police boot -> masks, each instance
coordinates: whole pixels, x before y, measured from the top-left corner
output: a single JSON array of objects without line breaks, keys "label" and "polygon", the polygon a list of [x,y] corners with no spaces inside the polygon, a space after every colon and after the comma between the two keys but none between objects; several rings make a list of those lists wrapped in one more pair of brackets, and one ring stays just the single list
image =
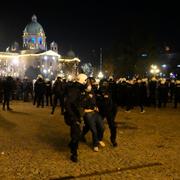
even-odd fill
[{"label": "police boot", "polygon": [[118,146],[117,142],[112,142],[113,147],[117,147]]},{"label": "police boot", "polygon": [[116,141],[114,140],[116,139],[111,138],[111,142],[113,146],[113,147],[117,147],[118,145]]},{"label": "police boot", "polygon": [[73,153],[70,158],[71,161],[74,162],[78,162],[78,160],[77,155],[73,155]]}]

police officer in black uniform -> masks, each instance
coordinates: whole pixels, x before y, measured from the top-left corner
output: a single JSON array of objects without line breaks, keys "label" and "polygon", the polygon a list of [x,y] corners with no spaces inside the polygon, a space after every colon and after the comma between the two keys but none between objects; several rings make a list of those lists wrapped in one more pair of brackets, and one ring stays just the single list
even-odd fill
[{"label": "police officer in black uniform", "polygon": [[174,108],[177,108],[178,103],[180,103],[180,80],[176,80],[176,82],[174,94]]},{"label": "police officer in black uniform", "polygon": [[51,107],[52,105],[52,84],[50,80],[49,79],[45,79],[45,90],[46,102],[46,106],[50,105],[49,104],[49,102]]},{"label": "police officer in black uniform", "polygon": [[55,109],[57,105],[58,100],[59,100],[61,108],[61,114],[65,113],[64,112],[64,101],[65,87],[65,83],[62,79],[60,75],[58,75],[56,80],[53,86],[53,92],[54,96],[53,101],[53,105],[51,114],[54,114]]},{"label": "police officer in black uniform", "polygon": [[37,98],[37,106],[38,108],[41,104],[42,109],[44,106],[44,102],[45,88],[45,82],[42,76],[39,76],[37,80],[38,81],[36,81],[34,86],[36,86],[34,88],[36,92],[35,91]]},{"label": "police officer in black uniform", "polygon": [[13,83],[14,85],[13,81],[13,78],[10,76],[9,75],[3,83],[3,100],[4,98],[3,105],[3,110],[5,110],[5,106],[7,105],[7,110],[12,110],[10,107],[10,99],[12,94],[13,88]]},{"label": "police officer in black uniform", "polygon": [[154,105],[152,106],[156,107],[156,97],[157,85],[157,81],[155,77],[152,77],[152,78],[149,83],[149,100],[150,106]]},{"label": "police officer in black uniform", "polygon": [[166,107],[166,105],[168,101],[168,92],[169,88],[168,90],[168,85],[166,81],[166,79],[161,79],[159,83],[158,87],[157,91],[158,89],[158,107],[161,108],[163,103],[163,107]]},{"label": "police officer in black uniform", "polygon": [[87,77],[85,74],[79,74],[77,77],[77,81],[75,82],[69,82],[66,87],[65,103],[65,107],[64,118],[66,124],[70,126],[70,135],[71,139],[69,145],[71,151],[71,155],[70,158],[73,162],[77,162],[78,160],[78,155],[77,153],[81,130],[80,127],[81,115],[80,111],[81,103],[81,95],[84,90],[85,86],[84,85],[86,81]]},{"label": "police officer in black uniform", "polygon": [[111,89],[111,83],[113,82],[107,82],[109,81],[105,80],[104,81],[100,83],[100,87],[99,90],[97,97],[97,105],[98,103],[99,112],[104,120],[106,117],[110,131],[111,136],[110,137],[111,142],[114,147],[118,146],[117,145],[116,139],[117,133],[117,128],[115,123],[115,119],[117,112],[117,104],[115,103],[115,99],[113,102],[112,93],[116,93]]}]

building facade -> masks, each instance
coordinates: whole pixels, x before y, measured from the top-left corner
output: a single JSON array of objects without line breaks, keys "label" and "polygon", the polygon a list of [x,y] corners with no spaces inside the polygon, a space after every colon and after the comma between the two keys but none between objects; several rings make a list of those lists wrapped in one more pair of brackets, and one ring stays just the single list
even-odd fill
[{"label": "building facade", "polygon": [[10,76],[23,78],[25,75],[31,78],[35,78],[40,72],[45,78],[49,78],[51,79],[55,78],[57,74],[62,73],[69,75],[69,74],[73,75],[77,74],[77,70],[80,60],[77,58],[62,58],[58,51],[58,44],[53,41],[50,45],[50,50],[47,49],[46,36],[43,28],[37,21],[37,16],[33,14],[31,22],[27,24],[23,32],[23,49],[19,50],[19,44],[15,43],[9,48],[6,49],[6,52],[0,52],[0,76]]}]

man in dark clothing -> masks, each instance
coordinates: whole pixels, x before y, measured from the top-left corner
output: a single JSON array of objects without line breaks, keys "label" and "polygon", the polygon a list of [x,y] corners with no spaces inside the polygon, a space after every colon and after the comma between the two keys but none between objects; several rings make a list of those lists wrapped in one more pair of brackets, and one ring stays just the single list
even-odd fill
[{"label": "man in dark clothing", "polygon": [[140,79],[136,81],[133,86],[134,100],[134,104],[135,106],[139,106],[140,108],[141,113],[142,113],[146,112],[144,111],[144,107],[146,99],[146,93],[147,95],[146,91],[146,87],[145,83],[141,80]]},{"label": "man in dark clothing", "polygon": [[37,98],[37,106],[38,108],[41,104],[42,109],[44,106],[44,102],[45,88],[45,84],[44,80],[42,76],[39,76],[35,83],[34,87],[36,95],[35,95]]},{"label": "man in dark clothing", "polygon": [[65,83],[60,76],[57,76],[57,78],[53,86],[53,92],[54,96],[53,101],[53,105],[51,114],[54,114],[55,109],[57,105],[57,101],[59,100],[61,108],[61,114],[65,113],[64,112],[64,101],[65,87]]},{"label": "man in dark clothing", "polygon": [[124,93],[126,100],[126,112],[130,112],[130,111],[133,107],[133,81],[131,80],[127,80],[126,84],[125,95]]},{"label": "man in dark clothing", "polygon": [[164,106],[165,108],[168,101],[168,84],[167,84],[165,79],[162,79],[159,83],[158,90],[157,88],[158,92],[158,106],[160,109],[163,103],[163,108]]},{"label": "man in dark clothing", "polygon": [[13,78],[10,76],[9,75],[3,83],[3,91],[4,99],[3,106],[3,110],[5,110],[5,105],[7,105],[7,110],[12,110],[10,107],[9,102],[10,104],[10,98],[12,94],[13,88]]},{"label": "man in dark clothing", "polygon": [[28,102],[29,100],[29,93],[31,95],[31,99],[33,99],[33,85],[31,81],[26,77],[23,79],[23,96],[24,102]]},{"label": "man in dark clothing", "polygon": [[176,80],[176,82],[174,94],[174,108],[177,108],[177,104],[180,103],[180,80]]},{"label": "man in dark clothing", "polygon": [[112,93],[116,93],[111,90],[113,89],[110,89],[112,84],[105,80],[101,85],[99,89],[99,91],[97,95],[97,103],[99,110],[99,112],[103,119],[105,119],[106,117],[110,131],[111,136],[110,137],[111,142],[114,147],[118,146],[117,145],[116,138],[117,132],[117,128],[115,123],[115,119],[117,112],[117,106],[116,102],[114,102],[112,97]]},{"label": "man in dark clothing", "polygon": [[18,78],[17,78],[15,83],[16,87],[16,100],[22,100],[23,90],[23,85],[22,81]]},{"label": "man in dark clothing", "polygon": [[157,81],[155,77],[153,77],[149,83],[149,98],[150,106],[154,105],[152,106],[156,107],[156,95],[157,85]]},{"label": "man in dark clothing", "polygon": [[46,106],[48,106],[49,105],[49,101],[50,102],[50,106],[52,106],[52,85],[50,80],[48,79],[46,79],[45,82],[45,90],[46,102]]},{"label": "man in dark clothing", "polygon": [[78,156],[77,152],[80,135],[81,131],[80,126],[81,117],[80,112],[81,102],[81,95],[84,90],[84,87],[85,81],[87,78],[88,77],[84,74],[79,74],[77,78],[77,82],[69,82],[66,87],[65,106],[64,119],[66,123],[66,124],[70,126],[70,135],[71,139],[69,145],[71,152],[71,156],[70,158],[73,162],[77,162],[78,160]]},{"label": "man in dark clothing", "polygon": [[170,95],[170,102],[173,102],[174,94],[176,83],[175,85],[175,80],[171,80],[170,83],[169,89]]}]

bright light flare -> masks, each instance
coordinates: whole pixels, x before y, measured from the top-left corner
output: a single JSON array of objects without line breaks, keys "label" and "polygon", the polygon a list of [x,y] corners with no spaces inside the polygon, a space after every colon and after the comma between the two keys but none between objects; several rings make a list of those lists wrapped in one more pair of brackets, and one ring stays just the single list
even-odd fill
[{"label": "bright light flare", "polygon": [[162,67],[165,68],[168,66],[165,64],[163,64]]},{"label": "bright light flare", "polygon": [[17,65],[18,67],[19,63],[19,59],[18,58],[14,58],[12,61],[13,65]]},{"label": "bright light flare", "polygon": [[154,74],[158,74],[160,71],[158,67],[156,66],[158,65],[151,65],[150,73]]},{"label": "bright light flare", "polygon": [[98,77],[100,79],[102,79],[104,76],[102,72],[99,72]]},{"label": "bright light flare", "polygon": [[43,73],[46,74],[47,74],[47,70],[45,69],[43,69]]},{"label": "bright light flare", "polygon": [[44,56],[44,60],[47,60],[49,58],[46,56]]}]

